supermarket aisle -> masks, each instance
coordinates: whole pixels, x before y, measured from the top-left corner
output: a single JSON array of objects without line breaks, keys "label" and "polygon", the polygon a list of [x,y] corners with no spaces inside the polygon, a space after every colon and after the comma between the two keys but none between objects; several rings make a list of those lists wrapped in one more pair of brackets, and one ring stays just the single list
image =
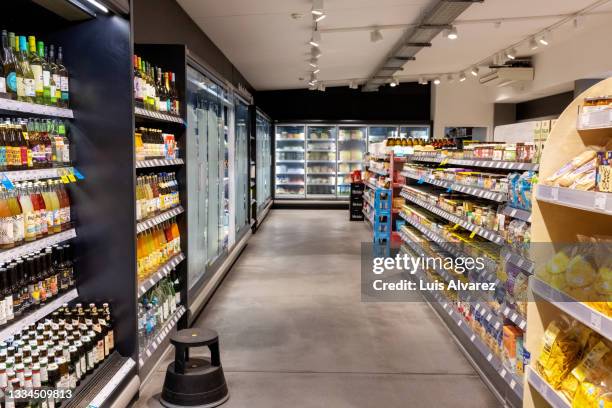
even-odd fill
[{"label": "supermarket aisle", "polygon": [[[229,408],[298,407],[360,407],[412,408],[449,407],[497,407],[498,403],[460,352],[432,310],[425,303],[360,303],[360,242],[371,240],[371,230],[363,223],[347,221],[347,211],[274,210],[249,245],[196,324],[214,328],[220,333],[222,361],[230,389],[230,400],[223,406]],[[159,406],[153,395],[161,391],[165,362],[141,394],[136,406]]]}]

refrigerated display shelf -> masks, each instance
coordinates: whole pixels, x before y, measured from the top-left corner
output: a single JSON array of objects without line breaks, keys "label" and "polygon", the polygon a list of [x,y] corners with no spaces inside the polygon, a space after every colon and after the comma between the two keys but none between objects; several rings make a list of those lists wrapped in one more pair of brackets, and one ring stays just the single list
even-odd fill
[{"label": "refrigerated display shelf", "polygon": [[153,160],[148,160],[136,161],[136,168],[146,168],[155,167],[172,166],[183,165],[184,163],[183,159],[151,159]]},{"label": "refrigerated display shelf", "polygon": [[612,107],[606,107],[606,108],[593,111],[586,111],[582,110],[578,115],[577,122],[577,130],[582,132],[589,131],[605,131],[609,132],[612,128]]},{"label": "refrigerated display shelf", "polygon": [[554,187],[542,185],[537,185],[536,190],[536,198],[540,201],[591,212],[600,213],[608,215],[612,215],[612,193],[584,191],[560,187]]},{"label": "refrigerated display shelf", "polygon": [[277,138],[274,140],[279,141],[297,141],[304,142],[305,139],[303,138]]},{"label": "refrigerated display shelf", "polygon": [[336,183],[311,183],[310,181],[307,185],[309,186],[307,187],[324,186],[336,186]]},{"label": "refrigerated display shelf", "polygon": [[[295,172],[277,172],[274,174],[279,175],[291,175],[302,176],[306,173],[302,172],[301,173]],[[254,183],[253,186],[255,185]]]},{"label": "refrigerated display shelf", "polygon": [[532,387],[549,403],[552,408],[571,408],[571,404],[567,401],[565,397],[552,388],[532,367],[528,366],[526,369],[527,380]]},{"label": "refrigerated display shelf", "polygon": [[609,339],[612,339],[612,319],[609,317],[591,308],[585,304],[558,290],[550,286],[550,285],[534,276],[529,279],[532,292],[552,304],[565,313]]},{"label": "refrigerated display shelf", "polygon": [[338,163],[355,164],[361,164],[364,162],[361,160],[348,160],[350,161],[343,160],[339,160]]},{"label": "refrigerated display shelf", "polygon": [[373,201],[369,196],[368,194],[364,194],[362,195],[364,202],[366,202],[368,205],[373,206]]},{"label": "refrigerated display shelf", "polygon": [[135,116],[139,118],[151,119],[153,120],[166,122],[177,123],[184,125],[185,124],[184,120],[180,117],[173,115],[167,114],[160,112],[147,110],[139,107],[135,107]]},{"label": "refrigerated display shelf", "polygon": [[537,171],[540,165],[536,163],[513,162],[507,161],[499,161],[480,159],[454,159],[441,156],[431,156],[414,154],[406,157],[410,160],[443,164],[450,164],[466,166],[482,167],[494,169],[507,170],[521,170],[528,171],[526,170]]},{"label": "refrigerated display shelf", "polygon": [[307,151],[308,152],[323,152],[332,153],[336,153],[336,151],[335,150],[325,149],[312,149],[308,148]]},{"label": "refrigerated display shelf", "polygon": [[[310,176],[336,176],[337,173],[333,172],[308,172],[307,174]],[[278,173],[276,174],[281,174],[279,173]]]},{"label": "refrigerated display shelf", "polygon": [[45,248],[71,239],[76,237],[76,230],[72,227],[71,229],[42,238],[31,242],[25,243],[19,246],[0,252],[0,263],[7,263],[12,260],[19,257],[24,256],[30,253],[39,251]]},{"label": "refrigerated display shelf", "polygon": [[493,191],[479,187],[466,185],[438,179],[431,175],[423,176],[415,173],[404,171],[400,173],[402,176],[417,180],[419,184],[426,183],[445,188],[450,191],[452,190],[478,197],[499,202],[503,202],[507,201],[507,196],[505,193]]},{"label": "refrigerated display shelf", "polygon": [[366,208],[365,206],[362,210],[363,213],[365,217],[364,217],[372,226],[374,222],[374,216],[372,213],[371,215],[364,209]]},{"label": "refrigerated display shelf", "polygon": [[316,139],[308,138],[307,141],[312,142],[335,142],[335,139]]},{"label": "refrigerated display shelf", "polygon": [[387,176],[389,175],[389,171],[388,170],[384,170],[371,167],[370,166],[368,170],[372,172],[383,176]]},{"label": "refrigerated display shelf", "polygon": [[334,160],[315,160],[307,159],[306,161],[309,163],[336,163],[336,161]]},{"label": "refrigerated display shelf", "polygon": [[13,112],[16,113],[25,113],[53,117],[73,119],[74,117],[73,111],[70,109],[42,105],[31,103],[8,99],[0,98],[0,110]]},{"label": "refrigerated display shelf", "polygon": [[9,337],[19,332],[49,315],[66,303],[70,302],[78,297],[78,293],[76,287],[61,295],[60,295],[55,299],[25,316],[21,317],[17,320],[12,321],[0,331],[0,341],[4,341]]},{"label": "refrigerated display shelf", "polygon": [[62,177],[63,175],[72,174],[74,173],[74,167],[67,166],[65,167],[58,167],[42,169],[35,169],[21,170],[7,171],[3,173],[10,181],[14,182],[30,180],[36,180],[58,178]]},{"label": "refrigerated display shelf", "polygon": [[168,335],[173,329],[176,325],[178,321],[186,311],[185,307],[181,305],[176,310],[172,316],[167,320],[159,330],[152,342],[143,350],[141,352],[139,356],[139,364],[141,368],[144,365],[148,358],[156,351],[160,344],[162,344]]},{"label": "refrigerated display shelf", "polygon": [[508,206],[503,209],[503,213],[508,216],[514,218],[527,222],[531,222],[531,211],[522,209],[518,209]]},{"label": "refrigerated display shelf", "polygon": [[281,183],[277,182],[276,185],[289,186],[305,186],[305,184],[303,183]]},{"label": "refrigerated display shelf", "polygon": [[303,149],[287,149],[289,148],[279,149],[277,147],[276,152],[279,153],[303,153],[306,151],[302,148]]},{"label": "refrigerated display shelf", "polygon": [[364,180],[364,185],[371,189],[376,190],[378,187],[372,183],[366,180]]},{"label": "refrigerated display shelf", "polygon": [[142,221],[138,222],[136,228],[138,234],[173,217],[184,212],[183,206],[178,206],[173,208],[165,211],[155,216]]},{"label": "refrigerated display shelf", "polygon": [[139,283],[138,292],[138,296],[139,298],[143,295],[163,278],[169,274],[177,265],[185,259],[185,255],[183,253],[179,253],[170,259],[148,278]]},{"label": "refrigerated display shelf", "polygon": [[274,162],[279,163],[304,163],[304,160],[277,160]]}]

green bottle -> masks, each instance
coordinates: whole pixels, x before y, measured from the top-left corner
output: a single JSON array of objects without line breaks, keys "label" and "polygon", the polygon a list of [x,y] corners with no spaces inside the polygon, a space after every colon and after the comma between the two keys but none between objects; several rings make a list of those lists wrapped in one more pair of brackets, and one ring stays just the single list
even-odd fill
[{"label": "green bottle", "polygon": [[46,58],[45,47],[43,41],[38,41],[37,46],[38,55],[42,63],[42,75],[43,97],[43,103],[46,105],[52,105],[51,94],[51,83],[52,79],[51,75],[52,71],[52,67]]},{"label": "green bottle", "polygon": [[25,36],[19,36],[19,44],[20,60],[20,64],[22,68],[22,72],[23,100],[27,102],[34,102],[36,97],[35,86],[35,77],[30,65],[30,59],[28,53],[27,41]]},{"label": "green bottle", "polygon": [[36,46],[36,40],[34,36],[29,36],[28,39],[29,50],[28,59],[31,70],[33,74],[35,87],[35,93],[34,97],[37,104],[44,104],[44,100],[43,93],[44,95],[43,84],[43,61],[37,53]]}]

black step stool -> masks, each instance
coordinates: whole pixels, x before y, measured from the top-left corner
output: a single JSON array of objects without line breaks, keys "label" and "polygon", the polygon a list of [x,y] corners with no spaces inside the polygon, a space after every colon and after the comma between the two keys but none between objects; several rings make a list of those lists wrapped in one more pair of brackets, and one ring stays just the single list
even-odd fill
[{"label": "black step stool", "polygon": [[[219,341],[217,332],[206,328],[196,328],[177,331],[170,339],[175,348],[175,361],[168,365],[161,397],[161,403],[166,407],[172,408],[187,407],[210,408],[223,404],[229,397],[228,390],[220,360]],[[206,346],[210,349],[211,358],[189,358],[189,348]]]}]

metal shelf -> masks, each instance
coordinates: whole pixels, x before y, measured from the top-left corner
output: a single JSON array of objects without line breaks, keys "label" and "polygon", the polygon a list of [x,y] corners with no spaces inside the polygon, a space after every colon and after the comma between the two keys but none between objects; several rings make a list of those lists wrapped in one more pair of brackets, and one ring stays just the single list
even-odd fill
[{"label": "metal shelf", "polygon": [[274,140],[279,141],[297,141],[304,142],[305,139],[303,138],[277,138]]},{"label": "metal shelf", "polygon": [[571,408],[571,404],[559,393],[550,386],[532,367],[528,366],[526,369],[526,374],[528,383],[550,404],[552,408]]},{"label": "metal shelf", "polygon": [[41,239],[26,243],[17,247],[5,250],[0,253],[0,263],[7,263],[16,258],[35,252],[39,251],[45,248],[71,239],[76,237],[76,231],[73,227],[72,229],[51,235]]},{"label": "metal shelf", "polygon": [[378,187],[366,180],[364,180],[364,185],[371,189],[376,190]]},{"label": "metal shelf", "polygon": [[136,168],[148,168],[153,167],[172,166],[183,165],[184,163],[183,159],[151,159],[153,160],[148,160],[136,161]]},{"label": "metal shelf", "polygon": [[567,314],[571,316],[580,322],[601,334],[608,339],[612,339],[612,319],[605,315],[576,300],[570,296],[552,287],[545,282],[532,275],[529,280],[532,292],[542,298],[549,302]]},{"label": "metal shelf", "polygon": [[150,277],[139,283],[138,292],[138,296],[139,298],[143,295],[163,278],[169,274],[177,265],[185,259],[185,255],[183,253],[179,253],[172,258],[159,268],[157,271],[150,275]]},{"label": "metal shelf", "polygon": [[8,179],[13,182],[29,180],[39,180],[44,179],[59,178],[65,175],[74,173],[74,168],[70,166],[65,167],[58,167],[42,169],[34,169],[22,170],[8,171],[4,172]]},{"label": "metal shelf", "polygon": [[167,114],[160,112],[147,110],[139,107],[135,107],[135,116],[141,118],[150,119],[158,121],[174,123],[178,123],[184,125],[185,121],[180,117],[173,115]]},{"label": "metal shelf", "polygon": [[185,307],[181,305],[176,310],[172,316],[168,319],[158,331],[153,340],[140,354],[139,359],[139,366],[142,367],[148,359],[156,350],[176,325],[178,321],[186,311]]},{"label": "metal shelf", "polygon": [[536,196],[537,200],[563,206],[591,212],[612,215],[612,193],[584,191],[560,187],[554,187],[542,185],[537,185],[536,190]]},{"label": "metal shelf", "polygon": [[183,207],[179,205],[158,215],[139,222],[137,224],[137,233],[140,233],[173,217],[184,212]]},{"label": "metal shelf", "polygon": [[529,163],[517,162],[476,159],[455,159],[439,156],[431,156],[414,154],[406,157],[412,161],[433,162],[431,163],[449,164],[460,165],[468,167],[482,167],[503,170],[525,170],[537,171],[540,165],[536,163]]},{"label": "metal shelf", "polygon": [[507,306],[504,306],[503,315],[511,321],[516,325],[522,330],[525,331],[527,326],[527,321],[525,317],[524,317],[519,313]]},{"label": "metal shelf", "polygon": [[305,186],[305,184],[303,183],[282,183],[276,182],[276,185],[289,186]]},{"label": "metal shelf", "polygon": [[388,170],[384,170],[378,169],[371,167],[369,167],[369,171],[383,176],[388,176],[389,174]]},{"label": "metal shelf", "polygon": [[336,163],[336,161],[334,160],[313,160],[307,159],[306,161],[309,163]]},{"label": "metal shelf", "polygon": [[401,175],[413,179],[418,180],[419,184],[423,182],[459,192],[494,201],[501,202],[507,201],[507,196],[505,193],[493,191],[478,187],[461,184],[443,180],[439,180],[431,175],[420,176],[420,175],[406,171],[402,171]]},{"label": "metal shelf", "polygon": [[274,162],[279,163],[304,163],[304,160],[277,160]]},{"label": "metal shelf", "polygon": [[52,117],[67,118],[71,119],[74,118],[73,110],[69,109],[51,106],[48,106],[31,103],[8,99],[4,99],[0,98],[0,110],[9,111],[19,113],[26,113]]},{"label": "metal shelf", "polygon": [[503,209],[503,213],[508,216],[514,218],[527,222],[531,222],[531,211],[527,210],[513,208],[513,207],[508,206]]},{"label": "metal shelf", "polygon": [[49,303],[48,303],[29,314],[15,321],[13,321],[6,327],[0,330],[0,341],[3,341],[7,338],[21,331],[28,326],[37,322],[53,312],[64,304],[70,302],[78,297],[78,293],[76,288],[74,288],[69,291],[59,296]]}]

